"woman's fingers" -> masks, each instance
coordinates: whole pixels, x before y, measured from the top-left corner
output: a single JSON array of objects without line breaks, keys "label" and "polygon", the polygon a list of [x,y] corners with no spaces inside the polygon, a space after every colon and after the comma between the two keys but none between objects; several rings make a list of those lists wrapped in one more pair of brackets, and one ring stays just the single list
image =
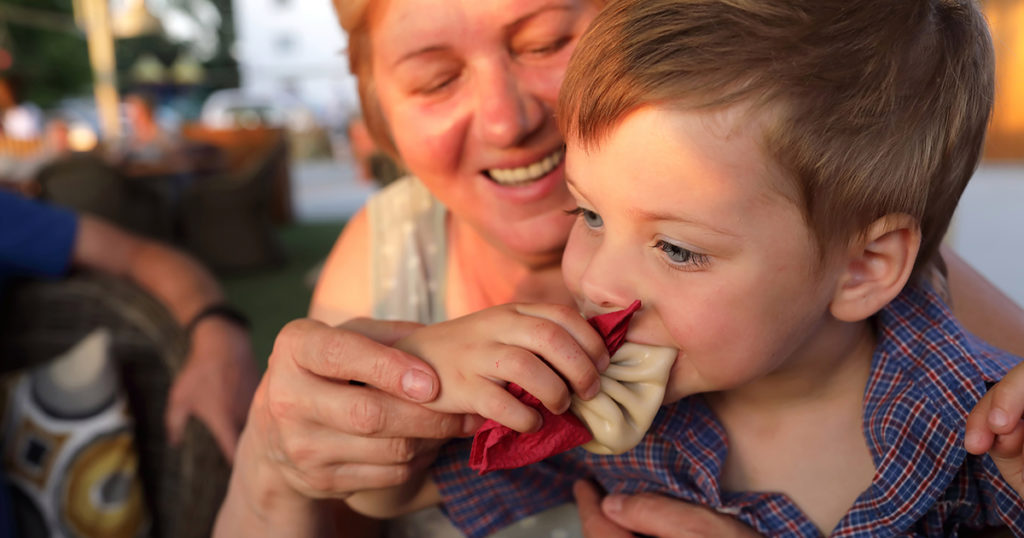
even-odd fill
[{"label": "woman's fingers", "polygon": [[579,480],[574,484],[573,491],[577,506],[583,533],[586,538],[633,538],[633,534],[616,524],[605,516],[601,509],[601,494],[595,485],[585,480]]},{"label": "woman's fingers", "polygon": [[603,500],[601,505],[603,514],[617,524],[633,532],[661,537],[697,537],[736,538],[761,536],[752,529],[731,516],[718,513],[709,508],[679,500],[651,493],[642,493],[634,495],[610,495]]},{"label": "woman's fingers", "polygon": [[312,468],[288,466],[281,466],[282,473],[291,486],[308,497],[321,499],[328,498],[344,499],[354,492],[395,486],[405,483],[418,471],[430,465],[436,454],[432,453],[419,455],[410,462],[401,464],[378,464],[348,462]]},{"label": "woman's fingers", "polygon": [[[355,380],[372,386],[394,396],[418,402],[431,401],[437,396],[439,385],[435,372],[425,363],[416,357],[380,343],[360,333],[340,328],[333,328],[313,320],[304,319],[291,322],[279,333],[271,359],[290,360],[300,367],[316,375],[340,381]],[[364,330],[370,324],[363,322],[353,322]]]},{"label": "woman's fingers", "polygon": [[463,415],[440,413],[412,403],[397,399],[372,387],[366,387],[309,376],[300,387],[291,387],[279,394],[274,383],[269,386],[270,413],[279,421],[310,422],[351,435],[367,437],[403,437],[448,438],[470,435],[475,422]]}]

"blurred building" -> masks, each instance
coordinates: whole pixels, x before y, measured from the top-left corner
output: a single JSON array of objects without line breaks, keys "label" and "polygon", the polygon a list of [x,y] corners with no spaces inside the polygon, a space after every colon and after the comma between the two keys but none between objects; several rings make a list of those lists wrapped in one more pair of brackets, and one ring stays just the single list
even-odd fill
[{"label": "blurred building", "polygon": [[355,80],[349,72],[347,60],[344,52],[347,40],[338,23],[330,0],[235,0],[233,8],[235,21],[236,41],[234,52],[238,62],[242,89],[246,92],[266,96],[284,95],[297,98],[310,107],[321,121],[337,124],[347,119],[358,107]]}]

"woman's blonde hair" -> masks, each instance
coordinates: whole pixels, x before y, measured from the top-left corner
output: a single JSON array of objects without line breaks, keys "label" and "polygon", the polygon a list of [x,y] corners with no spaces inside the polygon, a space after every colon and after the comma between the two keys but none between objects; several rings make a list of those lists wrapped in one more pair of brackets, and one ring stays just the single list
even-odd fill
[{"label": "woman's blonde hair", "polygon": [[371,136],[378,147],[387,152],[393,159],[400,159],[396,149],[377,97],[372,72],[371,50],[369,30],[372,0],[332,0],[339,22],[348,35],[347,51],[350,71],[357,77],[359,94],[364,121]]}]

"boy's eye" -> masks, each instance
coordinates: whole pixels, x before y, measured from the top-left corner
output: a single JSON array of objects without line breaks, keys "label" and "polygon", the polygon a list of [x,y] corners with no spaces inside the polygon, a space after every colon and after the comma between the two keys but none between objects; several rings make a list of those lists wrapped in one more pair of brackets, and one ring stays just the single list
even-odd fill
[{"label": "boy's eye", "polygon": [[595,229],[603,226],[603,219],[596,212],[580,207],[573,208],[575,209],[565,211],[569,214],[581,216],[585,224],[590,228]]},{"label": "boy's eye", "polygon": [[654,247],[664,252],[670,263],[679,265],[705,266],[708,261],[708,256],[696,253],[690,250],[663,240],[658,240]]},{"label": "boy's eye", "polygon": [[603,220],[600,215],[593,211],[589,210],[583,209],[581,213],[584,223],[589,227],[594,229],[599,228],[603,226]]}]

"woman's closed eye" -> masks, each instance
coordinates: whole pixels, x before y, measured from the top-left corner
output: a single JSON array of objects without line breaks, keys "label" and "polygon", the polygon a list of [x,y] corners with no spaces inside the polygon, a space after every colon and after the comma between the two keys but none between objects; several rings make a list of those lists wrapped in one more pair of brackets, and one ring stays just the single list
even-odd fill
[{"label": "woman's closed eye", "polygon": [[542,57],[557,53],[563,49],[571,40],[571,36],[563,36],[550,41],[524,46],[513,53],[518,57]]},{"label": "woman's closed eye", "polygon": [[706,267],[710,261],[710,257],[704,254],[697,253],[685,248],[663,240],[657,240],[654,245],[655,248],[663,252],[665,258],[674,268],[686,268],[690,269]]},{"label": "woman's closed eye", "polygon": [[593,211],[581,207],[577,207],[567,211],[568,214],[580,216],[586,226],[591,229],[600,229],[603,225],[603,220],[600,215]]}]

